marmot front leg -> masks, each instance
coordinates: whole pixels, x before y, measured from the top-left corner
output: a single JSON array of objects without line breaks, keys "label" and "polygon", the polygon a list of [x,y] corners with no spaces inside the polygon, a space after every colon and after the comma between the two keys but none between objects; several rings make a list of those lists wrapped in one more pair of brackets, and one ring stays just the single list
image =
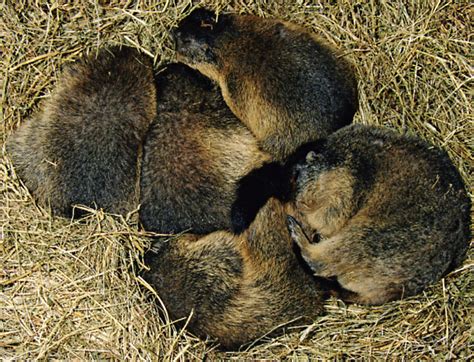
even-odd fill
[{"label": "marmot front leg", "polygon": [[323,276],[324,270],[326,270],[325,262],[319,257],[318,244],[311,244],[308,237],[304,231],[302,227],[294,217],[288,215],[287,218],[288,229],[292,240],[297,244],[300,249],[302,257],[312,270],[315,275]]}]

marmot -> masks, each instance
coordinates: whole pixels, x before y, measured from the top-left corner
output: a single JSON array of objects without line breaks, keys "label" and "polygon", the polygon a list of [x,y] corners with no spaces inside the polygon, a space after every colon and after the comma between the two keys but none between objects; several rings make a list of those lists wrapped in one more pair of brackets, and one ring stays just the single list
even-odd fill
[{"label": "marmot", "polygon": [[221,14],[216,21],[213,12],[203,9],[197,9],[180,22],[178,28],[172,31],[179,60],[198,70],[219,84],[225,100],[235,115],[249,128],[259,141],[262,149],[270,154],[277,161],[282,161],[301,145],[321,138],[350,123],[358,107],[357,84],[352,66],[333,49],[304,28],[292,23],[246,15]]},{"label": "marmot", "polygon": [[51,97],[43,105],[42,110],[16,130],[10,138],[7,146],[16,170],[34,196],[44,205],[50,205],[54,213],[70,217],[75,204],[104,208],[109,212],[120,213],[128,212],[137,207],[138,198],[136,194],[137,183],[139,148],[150,123],[156,114],[156,95],[152,69],[150,60],[135,50],[126,47],[101,50],[97,55],[76,62],[65,69]]},{"label": "marmot", "polygon": [[187,329],[201,337],[210,337],[217,340],[223,348],[232,349],[289,325],[304,325],[313,322],[314,318],[322,313],[324,293],[322,288],[310,273],[305,272],[292,249],[293,246],[286,225],[286,216],[282,204],[275,199],[270,199],[258,214],[256,219],[245,233],[237,235],[224,231],[218,231],[205,236],[183,235],[161,244],[156,251],[148,251],[145,260],[150,269],[143,276],[157,292],[173,319],[182,319],[183,325],[191,314]]},{"label": "marmot", "polygon": [[250,131],[233,115],[224,102],[217,86],[196,71],[183,64],[170,64],[160,71],[156,78],[158,113],[150,128],[145,140],[141,179],[141,198],[140,219],[145,229],[165,233],[177,233],[189,230],[197,235],[230,228],[230,210],[235,198],[239,179],[270,160],[271,156],[260,150],[257,141]]},{"label": "marmot", "polygon": [[368,304],[378,304],[416,294],[459,265],[465,257],[471,238],[470,223],[470,201],[461,177],[445,152],[419,139],[372,126],[354,125],[342,129],[333,134],[314,151],[310,151],[303,160],[295,165],[295,195],[290,207],[289,225],[293,239],[300,246],[302,256],[317,276],[336,279],[346,291],[340,296],[347,301]]}]

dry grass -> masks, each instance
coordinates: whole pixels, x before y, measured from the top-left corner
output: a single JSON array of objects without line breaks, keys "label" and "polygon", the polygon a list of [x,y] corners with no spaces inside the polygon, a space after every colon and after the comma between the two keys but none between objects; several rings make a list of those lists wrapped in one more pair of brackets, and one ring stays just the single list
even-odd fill
[{"label": "dry grass", "polygon": [[[123,359],[127,358],[184,360],[207,357],[234,358],[277,358],[292,357],[404,359],[457,359],[474,357],[472,312],[474,294],[473,251],[464,266],[419,296],[377,307],[345,306],[335,300],[327,302],[327,313],[305,331],[292,333],[245,348],[242,352],[225,354],[175,328],[159,310],[157,298],[143,288],[137,275],[142,252],[149,242],[146,235],[140,234],[134,221],[96,212],[80,223],[52,217],[37,206],[16,176],[3,145],[10,132],[23,121],[52,90],[62,65],[84,53],[112,43],[133,45],[153,55],[157,64],[173,57],[167,31],[189,12],[186,1],[62,1],[4,0],[0,3],[1,103],[2,125],[0,131],[2,150],[0,172],[0,357],[15,359],[38,358]],[[468,184],[472,187],[474,127],[472,103],[472,19],[474,7],[467,1],[384,0],[358,1],[256,1],[205,1],[210,8],[284,18],[304,25],[323,35],[331,43],[344,50],[356,65],[360,81],[361,108],[356,122],[379,124],[415,133],[447,150]]]}]

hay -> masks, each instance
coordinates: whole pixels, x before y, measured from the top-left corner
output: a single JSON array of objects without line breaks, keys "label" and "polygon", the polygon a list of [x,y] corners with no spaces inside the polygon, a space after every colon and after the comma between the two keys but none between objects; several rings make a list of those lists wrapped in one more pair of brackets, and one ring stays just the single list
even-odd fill
[{"label": "hay", "polygon": [[[167,31],[191,10],[186,1],[79,1],[69,2],[57,1],[7,0],[0,4],[1,65],[0,110],[3,120],[0,135],[2,149],[0,202],[0,357],[13,359],[54,358],[102,359],[107,358],[173,359],[180,360],[210,358],[292,358],[308,356],[321,358],[448,359],[473,358],[473,339],[472,308],[474,295],[473,258],[472,248],[464,265],[421,295],[378,307],[346,306],[334,299],[327,302],[327,314],[306,329],[245,347],[241,352],[224,353],[173,326],[153,295],[137,276],[143,251],[149,246],[149,237],[138,231],[135,214],[128,219],[95,211],[82,222],[50,217],[48,212],[37,207],[17,177],[5,151],[4,143],[11,131],[30,115],[53,88],[62,66],[71,60],[106,45],[119,43],[138,47],[153,56],[156,64],[174,59]],[[209,7],[221,11],[228,10],[282,18],[306,25],[341,49],[356,65],[360,83],[360,110],[355,121],[370,124],[379,124],[414,133],[446,149],[468,184],[472,186],[474,129],[472,102],[472,49],[470,21],[473,8],[467,1],[343,1],[321,2],[301,0],[293,2],[271,1],[248,2],[206,1]]]}]

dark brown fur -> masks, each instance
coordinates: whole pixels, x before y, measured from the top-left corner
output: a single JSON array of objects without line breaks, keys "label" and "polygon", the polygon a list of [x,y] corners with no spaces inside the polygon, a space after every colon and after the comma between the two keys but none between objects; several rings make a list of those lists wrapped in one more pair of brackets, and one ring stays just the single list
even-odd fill
[{"label": "dark brown fur", "polygon": [[157,251],[148,252],[146,261],[150,268],[144,278],[156,289],[172,318],[186,320],[192,314],[188,326],[189,330],[202,337],[208,336],[216,340],[225,348],[236,348],[283,326],[308,324],[323,311],[321,287],[302,268],[292,250],[292,243],[286,227],[286,218],[283,207],[277,200],[271,199],[260,212],[254,222],[244,234],[237,236],[225,231],[218,231],[205,236],[183,235],[160,245]]},{"label": "dark brown fur", "polygon": [[470,240],[470,201],[461,178],[445,152],[413,137],[403,136],[387,130],[354,124],[332,134],[318,152],[310,152],[304,161],[295,166],[296,177],[296,191],[291,213],[297,219],[290,219],[289,225],[294,239],[301,248],[302,255],[317,276],[326,277],[336,277],[340,285],[351,293],[345,293],[346,300],[360,303],[377,304],[418,293],[461,263],[465,256]]},{"label": "dark brown fur", "polygon": [[263,150],[271,154],[275,160],[282,161],[302,144],[324,137],[341,127],[350,123],[358,106],[356,81],[352,67],[331,48],[306,29],[291,23],[245,15],[220,14],[217,22],[210,11],[199,9],[183,20],[174,32],[179,59],[219,83],[225,100],[233,112],[253,133],[260,142]]},{"label": "dark brown fur", "polygon": [[41,111],[23,124],[10,138],[7,146],[18,174],[35,197],[44,205],[50,205],[53,211],[60,215],[71,215],[73,205],[78,204],[103,208],[110,212],[124,213],[137,207],[136,182],[139,148],[149,124],[156,114],[155,89],[150,61],[135,50],[126,47],[101,50],[97,56],[78,61],[65,69],[51,97],[44,103]]},{"label": "dark brown fur", "polygon": [[156,77],[158,96],[158,113],[146,137],[141,177],[141,201],[140,218],[145,229],[166,233],[176,233],[188,230],[198,234],[202,234],[217,230],[230,228],[230,210],[235,197],[238,180],[253,169],[261,166],[270,159],[269,155],[260,150],[254,136],[230,111],[223,100],[218,88],[198,72],[182,64],[172,64],[163,69]]}]

